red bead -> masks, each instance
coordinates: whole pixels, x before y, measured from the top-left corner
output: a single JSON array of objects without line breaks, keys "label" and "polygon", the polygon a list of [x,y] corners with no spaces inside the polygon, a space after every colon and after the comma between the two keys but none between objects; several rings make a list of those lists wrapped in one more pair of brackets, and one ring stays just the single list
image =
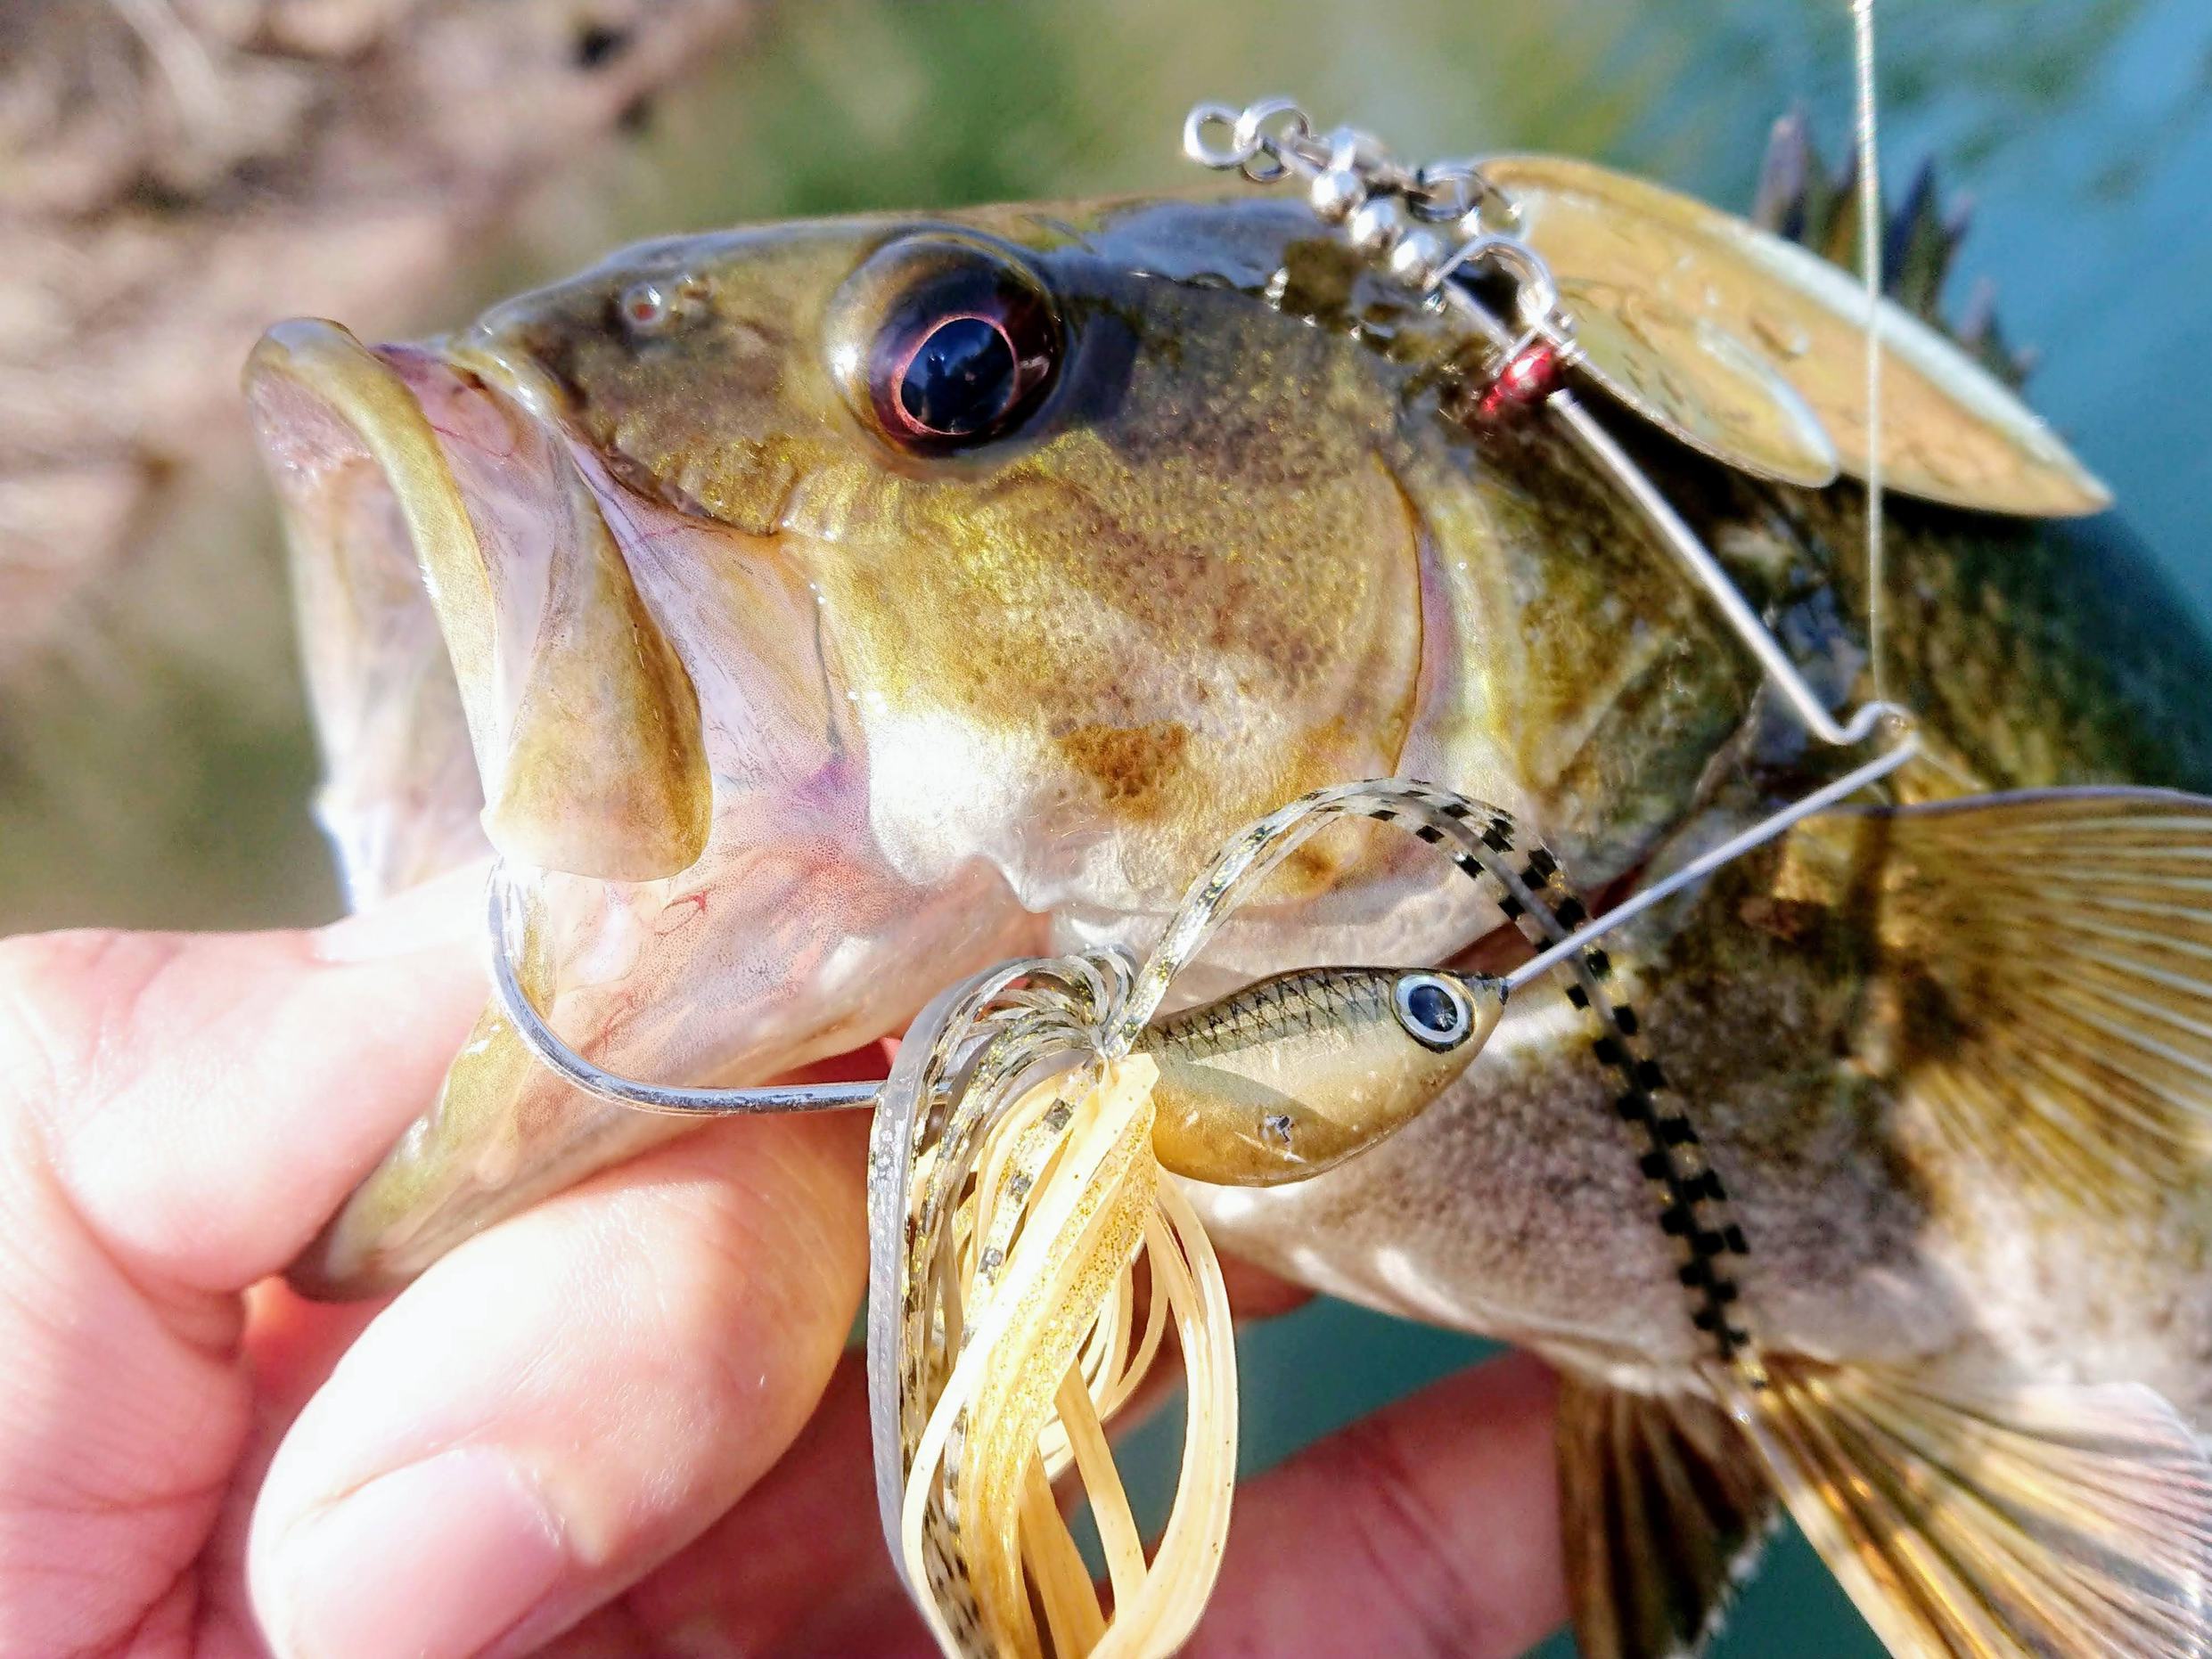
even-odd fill
[{"label": "red bead", "polygon": [[1547,396],[1558,385],[1560,365],[1556,351],[1547,342],[1538,341],[1524,349],[1507,363],[1484,393],[1478,405],[1478,413],[1487,421],[1534,404]]}]

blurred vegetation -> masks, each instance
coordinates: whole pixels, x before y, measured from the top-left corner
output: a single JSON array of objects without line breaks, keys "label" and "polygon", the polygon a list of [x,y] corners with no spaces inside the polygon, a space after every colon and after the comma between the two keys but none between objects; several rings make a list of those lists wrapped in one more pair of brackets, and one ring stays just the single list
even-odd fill
[{"label": "blurred vegetation", "polygon": [[[426,331],[462,322],[476,306],[649,233],[789,215],[1177,187],[1193,180],[1176,150],[1182,112],[1195,100],[1293,91],[1325,120],[1357,119],[1417,156],[1526,146],[1593,155],[1733,204],[1748,201],[1769,120],[1790,103],[1808,104],[1832,154],[1847,143],[1850,66],[1846,0],[1716,0],[1692,8],[1618,0],[1386,0],[1366,4],[1036,4],[1003,0],[806,0],[773,9],[760,29],[530,194],[496,239],[455,238],[446,286],[417,296],[402,323]],[[2212,9],[2192,0],[1890,0],[1882,9],[1886,155],[1897,174],[1928,155],[1979,205],[1966,273],[1999,277],[2008,334],[2043,351],[2031,394],[2117,487],[2124,508],[2199,601],[2212,600],[2212,563],[2197,527],[2212,435],[2212,220],[2202,212],[2201,180],[2212,175]],[[324,916],[335,902],[307,805],[315,764],[293,682],[282,568],[268,512],[241,455],[209,478],[0,689],[0,929],[93,920],[235,926]],[[1248,1461],[1260,1461],[1465,1359],[1474,1345],[1323,1304],[1252,1336],[1247,1360]],[[1868,1655],[1877,1652],[1829,1580],[1793,1542],[1746,1600],[1723,1655]]]}]

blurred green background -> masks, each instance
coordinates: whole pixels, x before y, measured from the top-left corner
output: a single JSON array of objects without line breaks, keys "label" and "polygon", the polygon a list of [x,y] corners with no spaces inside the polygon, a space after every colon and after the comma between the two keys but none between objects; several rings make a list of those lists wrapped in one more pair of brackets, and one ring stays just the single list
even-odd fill
[{"label": "blurred green background", "polygon": [[[1527,146],[1596,157],[1738,207],[1748,201],[1771,119],[1803,102],[1831,158],[1849,143],[1849,20],[1846,1],[1402,0],[1396,4],[1004,4],[981,0],[788,0],[700,78],[654,104],[624,142],[537,199],[495,243],[455,249],[455,286],[415,320],[430,329],[643,234],[770,217],[1146,189],[1192,182],[1176,149],[1182,112],[1195,100],[1293,92],[1325,122],[1358,120],[1414,157]],[[2212,373],[2212,6],[2197,0],[1891,0],[1880,11],[1885,157],[1894,183],[1926,157],[1978,204],[1962,272],[1996,277],[2008,336],[2041,350],[2031,396],[2116,488],[2123,508],[2200,609],[2212,609],[2212,558],[2200,548]],[[232,494],[189,506],[143,561],[83,604],[67,635],[11,681],[0,700],[0,931],[85,921],[232,926],[323,918],[336,900],[306,805],[315,769],[290,659],[282,570],[266,505]],[[1322,1304],[1249,1336],[1244,1353],[1248,1467],[1261,1466],[1361,1410],[1467,1361],[1481,1344]],[[1744,1599],[1720,1653],[1823,1658],[1879,1652],[1831,1583],[1793,1538]]]}]

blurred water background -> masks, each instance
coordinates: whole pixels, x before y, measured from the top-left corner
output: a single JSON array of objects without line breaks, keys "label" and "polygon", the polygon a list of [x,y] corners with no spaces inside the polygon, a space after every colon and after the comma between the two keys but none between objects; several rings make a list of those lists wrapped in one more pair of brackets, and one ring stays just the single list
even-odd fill
[{"label": "blurred water background", "polygon": [[[1173,187],[1193,182],[1176,147],[1182,113],[1195,100],[1293,92],[1325,122],[1356,119],[1415,158],[1525,146],[1599,158],[1739,208],[1748,202],[1772,118],[1802,102],[1831,158],[1848,146],[1851,83],[1847,0],[1720,0],[1662,5],[1626,0],[1375,0],[1361,4],[962,0],[787,0],[692,81],[639,112],[630,135],[536,198],[496,239],[454,249],[453,284],[397,321],[414,331],[463,322],[478,303],[552,277],[635,236],[773,217]],[[2104,478],[2200,612],[2212,612],[2212,560],[2200,531],[2212,435],[2212,10],[2200,0],[1887,0],[1880,12],[1885,157],[1894,182],[1932,156],[1946,186],[1977,203],[1962,275],[1995,277],[2008,337],[2041,351],[2030,394]],[[336,899],[307,806],[315,764],[291,661],[281,561],[266,503],[244,486],[204,492],[176,513],[144,556],[88,594],[52,646],[11,678],[0,700],[0,930],[90,921],[231,927],[325,918]],[[1481,1345],[1323,1303],[1249,1336],[1244,1349],[1247,1467],[1260,1467],[1352,1416],[1471,1359]],[[1880,1652],[1809,1553],[1789,1539],[1745,1599],[1719,1653],[1831,1659]]]}]

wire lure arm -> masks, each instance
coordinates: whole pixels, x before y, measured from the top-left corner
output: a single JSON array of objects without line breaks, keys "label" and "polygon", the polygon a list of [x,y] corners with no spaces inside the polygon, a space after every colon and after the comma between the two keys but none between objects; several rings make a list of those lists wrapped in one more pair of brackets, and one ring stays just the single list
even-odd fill
[{"label": "wire lure arm", "polygon": [[[1711,849],[1660,880],[1641,889],[1567,938],[1560,940],[1506,976],[1507,989],[1514,990],[1542,976],[1599,938],[1804,821],[1900,769],[1919,753],[1916,742],[1908,733],[1897,746]],[[1870,703],[1861,715],[1883,706]]]}]

